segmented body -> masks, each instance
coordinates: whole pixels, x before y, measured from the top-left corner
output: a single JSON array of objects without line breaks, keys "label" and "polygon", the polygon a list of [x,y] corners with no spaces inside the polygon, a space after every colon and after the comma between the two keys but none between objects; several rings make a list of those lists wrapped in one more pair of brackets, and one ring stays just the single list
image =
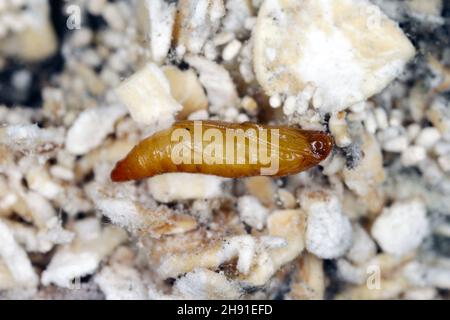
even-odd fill
[{"label": "segmented body", "polygon": [[217,121],[179,121],[172,126],[145,139],[132,149],[126,157],[117,163],[111,174],[112,181],[136,180],[171,172],[180,172],[210,174],[225,177],[235,178],[262,175],[285,176],[306,170],[316,165],[327,157],[333,146],[332,138],[326,133],[318,131],[309,131],[283,126],[267,126],[248,122],[240,124],[236,124]]}]

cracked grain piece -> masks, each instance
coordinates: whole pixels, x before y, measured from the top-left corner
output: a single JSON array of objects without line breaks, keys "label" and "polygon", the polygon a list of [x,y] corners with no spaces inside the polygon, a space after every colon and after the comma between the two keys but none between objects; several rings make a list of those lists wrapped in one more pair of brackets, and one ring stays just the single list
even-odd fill
[{"label": "cracked grain piece", "polygon": [[112,253],[115,248],[121,243],[125,241],[127,236],[125,231],[116,227],[111,226],[101,227],[100,221],[94,218],[90,218],[76,222],[74,225],[76,237],[72,243],[68,245],[60,246],[42,274],[41,281],[43,285],[47,286],[52,283],[58,286],[66,288],[70,287],[72,279],[94,273],[103,259]]},{"label": "cracked grain piece", "polygon": [[146,0],[145,4],[147,8],[149,17],[149,31],[150,45],[153,61],[160,63],[165,59],[170,48],[171,44],[173,30],[176,14],[176,5],[172,3],[168,3],[163,0]]},{"label": "cracked grain piece", "polygon": [[406,201],[396,202],[391,206],[384,209],[381,215],[379,215],[372,226],[371,231],[372,236],[385,252],[393,255],[400,256],[410,253],[417,249],[428,234],[430,229],[425,203],[419,199],[407,199]]},{"label": "cracked grain piece", "polygon": [[309,81],[317,87],[314,100],[321,100],[317,104],[322,112],[340,111],[354,104],[361,102],[382,90],[401,73],[405,65],[415,55],[415,49],[398,25],[387,17],[380,9],[366,0],[308,0],[299,2],[295,0],[265,0],[259,11],[257,23],[253,33],[254,45],[254,65],[258,81],[269,96],[276,94],[294,95],[302,90]]},{"label": "cracked grain piece", "polygon": [[[153,177],[148,180],[148,187],[151,195],[158,201],[164,203],[175,201],[194,199],[209,199],[219,197],[223,195],[222,186],[223,182],[227,180],[220,177],[210,175],[186,173],[179,172],[177,173],[168,173]],[[179,186],[189,186],[189,188],[180,188]]]},{"label": "cracked grain piece", "polygon": [[223,263],[231,260],[237,257],[237,268],[240,273],[247,274],[250,270],[256,247],[255,239],[248,235],[227,237],[219,241],[213,241],[201,248],[197,248],[190,252],[184,252],[180,254],[169,254],[163,257],[161,264],[158,269],[158,273],[164,278],[177,276],[182,273],[189,272],[198,267],[213,269],[217,268]]},{"label": "cracked grain piece", "polygon": [[113,263],[113,264],[106,266],[99,272],[95,276],[94,281],[100,288],[105,295],[107,300],[144,300],[148,299],[147,290],[141,278],[139,271],[132,267],[118,263]]},{"label": "cracked grain piece", "polygon": [[363,156],[358,165],[354,168],[345,167],[342,172],[345,184],[352,191],[366,204],[371,212],[379,212],[383,206],[383,198],[380,192],[380,185],[384,182],[385,176],[383,165],[383,155],[379,144],[375,137],[369,133],[365,133],[362,137],[362,142],[361,149]]},{"label": "cracked grain piece", "polygon": [[181,45],[185,47],[187,51],[196,54],[200,53],[208,38],[217,31],[220,25],[220,21],[224,16],[226,11],[223,0],[181,0],[178,4],[174,30],[174,39],[177,45]]},{"label": "cracked grain piece", "polygon": [[317,256],[326,259],[336,258],[344,255],[351,245],[352,237],[352,228],[349,219],[342,211],[341,204],[336,195],[326,191],[304,191],[300,197],[300,203],[302,208],[307,214],[306,241],[306,247],[308,251],[313,253]]},{"label": "cracked grain piece", "polygon": [[127,107],[132,117],[136,122],[148,125],[158,123],[165,125],[172,122],[176,113],[182,109],[182,106],[172,97],[170,89],[170,84],[163,72],[158,66],[152,63],[148,63],[145,67],[135,73],[129,78],[120,84],[116,89],[116,93],[122,101]]},{"label": "cracked grain piece", "polygon": [[325,277],[323,269],[323,261],[312,254],[306,253],[297,259],[297,270],[295,276],[295,281],[291,286],[289,297],[295,300],[320,300],[324,299],[325,287]]},{"label": "cracked grain piece", "polygon": [[301,210],[279,210],[272,213],[267,220],[268,230],[270,236],[283,238],[287,243],[287,246],[271,250],[271,255],[274,262],[278,267],[291,261],[297,257],[303,250],[305,246],[306,213]]},{"label": "cracked grain piece", "polygon": [[255,177],[252,177],[245,179],[245,185],[248,192],[253,196],[257,198],[264,205],[269,208],[272,208],[274,205],[274,197],[277,189],[275,184],[271,178],[263,176],[259,176]]},{"label": "cracked grain piece", "polygon": [[81,113],[70,128],[67,133],[65,144],[65,148],[72,154],[77,155],[83,155],[87,153],[100,145],[107,136],[114,131],[114,125],[119,119],[127,114],[127,110],[122,105],[112,105],[114,106],[101,107],[97,107],[86,110]]},{"label": "cracked grain piece", "polygon": [[[19,244],[14,237],[13,233],[9,226],[0,219],[0,257],[9,271],[14,282],[23,287],[34,287],[38,285],[39,279],[26,252]],[[5,282],[9,283],[11,281],[4,278]]]},{"label": "cracked grain piece", "polygon": [[[280,267],[293,260],[305,249],[305,238],[306,214],[301,210],[279,210],[272,213],[269,217],[267,223],[269,236],[271,237],[270,246],[264,250],[260,251],[255,259],[255,266],[250,273],[249,276],[244,278],[243,281],[254,286],[259,286],[263,285],[277,272]],[[277,239],[281,240],[277,244]]]},{"label": "cracked grain piece", "polygon": [[17,41],[15,48],[19,48],[16,53],[20,58],[31,63],[34,62],[40,61],[55,54],[58,49],[58,40],[50,18],[50,7],[48,1],[30,1],[28,5],[32,7],[32,11],[36,16],[31,25],[27,26],[24,30],[17,34],[15,39],[12,41]]},{"label": "cracked grain piece", "polygon": [[148,233],[151,237],[158,238],[166,235],[170,235],[192,231],[197,228],[197,221],[191,216],[183,214],[175,214],[171,209],[162,207],[155,209],[146,208],[142,205],[129,199],[108,197],[104,196],[99,196],[94,199],[97,208],[115,224],[125,228],[133,232],[138,230],[143,233]]},{"label": "cracked grain piece", "polygon": [[175,282],[173,290],[174,294],[184,299],[203,300],[207,299],[224,300],[229,300],[238,299],[242,294],[240,287],[237,283],[229,280],[224,274],[215,272],[202,268],[198,268],[193,271],[186,274]]},{"label": "cracked grain piece", "polygon": [[177,119],[187,119],[189,115],[200,110],[207,110],[208,105],[208,101],[203,88],[195,72],[191,69],[185,70],[181,70],[173,66],[163,66],[163,71],[170,84],[172,96],[184,107],[177,115]]},{"label": "cracked grain piece", "polygon": [[239,99],[236,87],[228,71],[224,66],[200,56],[189,55],[185,57],[186,62],[199,72],[199,79],[206,90],[209,102],[213,106],[217,108],[227,108],[237,106]]}]

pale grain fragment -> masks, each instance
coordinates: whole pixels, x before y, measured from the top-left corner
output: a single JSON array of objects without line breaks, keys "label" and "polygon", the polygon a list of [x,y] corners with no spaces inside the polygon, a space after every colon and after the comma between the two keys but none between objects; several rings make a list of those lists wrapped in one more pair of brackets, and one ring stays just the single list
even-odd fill
[{"label": "pale grain fragment", "polygon": [[159,67],[154,64],[147,64],[146,66],[134,74],[129,78],[120,84],[116,91],[121,100],[127,107],[133,119],[137,122],[149,125],[157,123],[165,124],[173,122],[175,114],[182,109],[181,105],[172,97],[171,92],[170,84],[163,72]]},{"label": "pale grain fragment", "polygon": [[191,114],[198,111],[207,109],[208,105],[208,101],[203,88],[195,72],[191,69],[183,71],[173,66],[167,66],[163,68],[164,73],[170,84],[171,92],[172,95],[183,108],[177,115],[177,119],[186,119]]},{"label": "pale grain fragment", "polygon": [[[366,99],[384,89],[403,69],[405,65],[415,54],[415,49],[398,25],[368,1],[344,0],[346,1],[320,0],[298,2],[293,1],[265,0],[259,10],[257,23],[254,32],[254,63],[257,79],[268,95],[279,93],[291,95],[302,90],[307,82],[312,82],[317,88],[316,93],[320,93],[321,97],[318,107],[322,112],[340,111]],[[335,49],[329,51],[330,46]]]}]

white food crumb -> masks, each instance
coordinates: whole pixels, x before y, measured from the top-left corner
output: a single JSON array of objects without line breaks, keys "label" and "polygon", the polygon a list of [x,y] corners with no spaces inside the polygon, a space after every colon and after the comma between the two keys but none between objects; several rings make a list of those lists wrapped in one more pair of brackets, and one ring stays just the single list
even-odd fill
[{"label": "white food crumb", "polygon": [[138,271],[134,268],[116,263],[109,266],[104,267],[94,278],[95,283],[99,285],[100,288],[105,295],[107,300],[143,300],[147,299],[147,291]]},{"label": "white food crumb", "polygon": [[322,258],[329,259],[341,256],[349,249],[352,241],[352,228],[349,219],[342,214],[340,202],[336,196],[323,192],[307,192],[302,194],[300,201],[302,208],[308,213],[306,233],[306,246],[307,250]]},{"label": "white food crumb", "polygon": [[358,224],[353,226],[353,234],[352,245],[346,255],[345,257],[354,263],[358,264],[362,264],[370,259],[375,256],[377,249],[375,243],[369,235],[364,228],[363,228]]},{"label": "white food crumb", "polygon": [[420,162],[426,158],[426,151],[424,147],[420,146],[411,146],[404,150],[401,157],[402,164],[406,166],[411,166],[416,164]]},{"label": "white food crumb", "polygon": [[200,76],[199,77],[200,81],[205,88],[207,92],[208,99],[211,104],[219,108],[237,106],[238,96],[235,86],[229,73],[224,67],[214,62],[199,56],[186,56],[186,62],[188,63],[199,72]]},{"label": "white food crumb", "polygon": [[97,107],[83,111],[68,131],[65,144],[66,149],[71,153],[75,155],[82,155],[99,146],[109,133],[110,134],[114,129],[114,125],[119,118],[123,117],[126,113],[126,109],[121,106],[113,105],[114,106],[102,107]]},{"label": "white food crumb", "polygon": [[409,201],[401,202],[397,202],[390,207],[383,210],[383,212],[374,222],[371,232],[372,235],[385,252],[395,255],[400,256],[404,255],[416,249],[422,242],[429,231],[429,224],[427,219],[425,206],[422,201],[415,199]]},{"label": "white food crumb", "polygon": [[281,95],[276,94],[274,95],[272,95],[269,100],[269,103],[272,108],[279,108],[282,104],[282,100],[280,96]]},{"label": "white food crumb", "polygon": [[74,225],[77,236],[74,241],[69,245],[61,246],[55,254],[45,270],[42,274],[41,280],[42,284],[47,285],[53,283],[61,287],[70,288],[73,279],[94,273],[102,260],[111,253],[119,244],[125,240],[126,236],[124,231],[115,227],[108,226],[101,230],[100,221],[94,218],[90,218],[78,222]]},{"label": "white food crumb", "polygon": [[226,179],[209,175],[182,173],[168,173],[154,177],[148,180],[149,191],[156,200],[162,202],[169,202],[177,200],[196,199],[206,199],[218,197],[222,194],[222,189],[221,185]]},{"label": "white food crumb", "polygon": [[242,46],[242,43],[238,40],[235,39],[226,45],[222,53],[222,57],[224,61],[230,61],[234,59],[239,53],[240,50]]},{"label": "white food crumb", "polygon": [[116,90],[117,94],[128,108],[133,119],[137,122],[149,125],[151,124],[160,123],[164,125],[169,125],[173,122],[175,114],[183,108],[171,95],[170,85],[162,70],[154,64],[149,63],[142,69],[134,74],[120,85]]},{"label": "white food crumb", "polygon": [[439,130],[433,127],[429,127],[422,129],[422,130],[419,134],[416,139],[416,144],[425,148],[428,149],[434,146],[441,136]]},{"label": "white food crumb", "polygon": [[261,204],[258,199],[252,196],[244,196],[239,198],[238,203],[238,208],[240,215],[241,219],[247,224],[255,229],[260,230],[264,228],[268,214],[268,209]]},{"label": "white food crumb", "polygon": [[14,281],[18,283],[22,286],[32,287],[36,286],[38,282],[38,278],[25,251],[16,241],[13,234],[7,225],[0,219],[0,256],[14,279]]},{"label": "white food crumb", "polygon": [[150,44],[153,60],[158,63],[162,62],[165,58],[171,46],[172,34],[173,27],[175,20],[176,7],[173,3],[171,4],[161,0],[147,0],[146,3],[149,12],[150,24]]},{"label": "white food crumb", "polygon": [[198,268],[193,271],[188,273],[176,281],[174,285],[174,289],[175,293],[185,299],[193,299],[197,300],[212,299],[236,299],[241,295],[239,287],[236,283],[229,281],[225,275],[201,268]]}]

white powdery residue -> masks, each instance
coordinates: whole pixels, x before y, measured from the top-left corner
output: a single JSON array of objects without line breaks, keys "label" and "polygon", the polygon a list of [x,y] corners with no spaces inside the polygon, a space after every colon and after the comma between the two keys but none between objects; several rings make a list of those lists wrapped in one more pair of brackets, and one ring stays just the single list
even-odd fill
[{"label": "white powdery residue", "polygon": [[276,93],[292,95],[302,91],[306,83],[311,82],[317,87],[313,105],[322,112],[332,112],[341,111],[382,91],[403,69],[405,65],[414,55],[415,49],[396,22],[392,21],[375,6],[366,0],[306,0],[302,1],[290,0],[283,1],[273,0],[265,0],[261,6],[253,33],[254,51],[254,65],[257,79],[269,97]]},{"label": "white powdery residue", "polygon": [[107,300],[144,300],[148,298],[147,291],[138,271],[132,267],[116,263],[110,266],[105,267],[94,277],[94,281],[100,288],[103,293],[104,293]]},{"label": "white powdery residue", "polygon": [[396,153],[400,153],[404,151],[408,148],[409,143],[407,134],[404,131],[404,127],[389,127],[384,130],[379,132],[378,132],[377,136],[379,141],[381,141],[383,150],[390,152]]},{"label": "white powdery residue", "polygon": [[352,265],[350,262],[345,259],[338,259],[336,264],[338,273],[338,277],[346,282],[353,284],[363,284],[366,280],[366,272],[365,268],[360,267]]},{"label": "white powdery residue", "polygon": [[412,261],[406,265],[403,269],[403,274],[408,281],[415,286],[420,287],[430,286],[448,290],[450,287],[450,271],[446,265],[429,265],[416,261]]},{"label": "white powdery residue", "polygon": [[96,206],[100,211],[104,215],[110,219],[115,224],[121,227],[133,230],[139,227],[142,223],[142,219],[139,213],[138,209],[133,201],[127,199],[104,197],[98,197],[94,199],[94,200]]},{"label": "white powdery residue", "polygon": [[443,267],[437,266],[439,267],[431,267],[427,270],[426,279],[428,284],[432,286],[434,286],[441,289],[449,290],[450,288],[450,271],[448,267],[442,266]]},{"label": "white powdery residue", "polygon": [[416,139],[416,144],[425,148],[428,149],[434,146],[441,137],[439,130],[433,127],[429,127],[422,129]]},{"label": "white powdery residue", "polygon": [[448,155],[440,156],[438,159],[438,163],[441,169],[445,172],[450,172],[450,154]]},{"label": "white powdery residue", "polygon": [[352,242],[352,228],[349,219],[342,214],[341,207],[339,200],[336,196],[323,192],[307,192],[302,194],[300,202],[302,207],[308,214],[306,232],[306,246],[307,250],[322,258],[329,259],[342,256],[349,248]]},{"label": "white powdery residue", "polygon": [[111,226],[107,226],[102,229],[99,221],[95,218],[89,218],[77,222],[74,226],[76,236],[73,242],[69,245],[61,246],[56,252],[42,274],[41,281],[43,285],[48,285],[52,283],[58,286],[66,288],[70,288],[72,281],[77,278],[94,273],[103,259],[113,252],[116,247],[126,239],[126,234],[123,230]]},{"label": "white powdery residue", "polygon": [[102,16],[108,24],[112,29],[119,32],[124,30],[126,26],[126,22],[125,21],[121,11],[120,12],[119,6],[115,3],[109,3],[107,4],[106,4],[102,12]]},{"label": "white powdery residue", "polygon": [[[267,220],[267,227],[269,235],[273,237],[277,237],[283,239],[286,245],[274,250],[270,253],[272,264],[277,268],[293,260],[300,255],[305,248],[305,221],[306,215],[304,211],[296,209],[291,210],[277,210],[270,214]],[[281,245],[284,243],[272,241],[271,245]],[[264,236],[264,243],[267,244],[267,243]]]},{"label": "white powdery residue", "polygon": [[50,221],[56,217],[56,212],[50,201],[45,198],[41,195],[35,192],[30,192],[26,193],[25,201],[31,212],[32,216],[33,222],[37,227],[41,229],[45,229]]},{"label": "white powdery residue", "polygon": [[275,61],[277,52],[274,48],[272,48],[269,47],[265,49],[265,53],[268,60],[272,62]]},{"label": "white powdery residue", "polygon": [[251,6],[247,0],[226,0],[225,4],[227,11],[226,15],[222,21],[223,29],[232,33],[240,32],[245,29],[245,24],[246,20],[250,17],[252,13]]},{"label": "white powdery residue", "polygon": [[46,270],[43,272],[41,280],[43,285],[48,285],[53,283],[61,287],[70,287],[72,280],[76,278],[91,274],[95,271],[99,263],[98,256],[92,252],[84,252],[76,253],[68,251],[59,251],[52,259]]},{"label": "white powdery residue", "polygon": [[336,145],[341,148],[346,147],[350,145],[352,141],[347,123],[346,116],[345,112],[338,112],[340,113],[335,113],[331,115],[329,122],[329,129],[334,138]]},{"label": "white powdery residue", "polygon": [[215,176],[207,175],[183,173],[169,173],[157,176],[156,176],[148,180],[148,185],[150,193],[157,201],[164,202],[170,202],[176,200],[199,199],[206,199],[218,197],[222,194],[222,184],[226,179]]},{"label": "white powdery residue", "polygon": [[53,217],[47,221],[47,230],[41,231],[38,235],[38,239],[41,241],[48,241],[54,244],[68,244],[72,242],[75,236],[73,232],[63,229],[62,223],[57,217]]},{"label": "white powdery residue", "polygon": [[375,108],[374,113],[375,118],[377,122],[378,127],[382,130],[386,129],[388,126],[388,120],[386,111],[382,108],[378,107],[380,108]]},{"label": "white powdery residue", "polygon": [[241,294],[238,284],[228,280],[225,275],[201,268],[198,268],[193,271],[188,273],[176,281],[174,285],[174,290],[175,294],[185,299],[205,300],[206,299],[237,299]]},{"label": "white powdery residue", "polygon": [[270,106],[275,109],[281,107],[282,103],[282,100],[279,94],[275,94],[270,97],[269,102]]},{"label": "white powdery residue", "polygon": [[1,129],[4,131],[4,135],[2,137],[4,141],[1,141],[8,144],[19,143],[26,141],[30,141],[32,143],[40,137],[39,128],[36,124],[33,125],[12,125]]},{"label": "white powdery residue", "polygon": [[22,245],[27,252],[34,252],[47,253],[52,249],[53,245],[50,241],[43,239],[35,228],[21,224],[22,223],[12,222],[4,219],[4,223],[6,223],[13,234],[15,239],[18,243]]},{"label": "white powdery residue", "polygon": [[391,207],[384,209],[382,214],[375,220],[371,230],[372,235],[384,251],[390,254],[398,256],[402,256],[409,253],[418,247],[429,232],[429,223],[426,214],[426,209],[424,203],[420,200],[416,199],[412,199],[408,201],[394,203]]},{"label": "white powdery residue", "polygon": [[[40,129],[36,124],[11,124],[4,127],[0,126],[0,144],[4,144],[13,149],[13,150],[28,151],[38,150],[41,147],[46,150],[46,147],[62,145],[63,141],[64,130],[60,127],[59,129],[53,128]],[[7,123],[11,119],[5,119]]]},{"label": "white powdery residue", "polygon": [[46,169],[41,167],[39,164],[35,166],[30,168],[26,173],[25,177],[27,182],[30,189],[37,192],[43,196],[48,199],[54,199],[63,193],[63,189],[62,186],[52,179]]},{"label": "white powdery residue", "polygon": [[157,65],[149,63],[145,67],[138,71],[129,78],[120,84],[116,91],[117,95],[127,107],[134,121],[148,125],[153,124],[160,123],[164,124],[173,122],[175,114],[183,108],[173,97],[172,98],[170,84],[163,71]]},{"label": "white powdery residue", "polygon": [[235,257],[238,257],[237,270],[243,274],[247,274],[250,270],[255,253],[256,249],[256,244],[255,239],[248,235],[243,235],[241,236],[236,236],[225,240],[222,246],[222,250],[218,251],[219,257],[219,261],[222,263],[230,260]]},{"label": "white powdery residue", "polygon": [[238,99],[238,95],[233,81],[227,70],[223,67],[214,62],[199,56],[188,56],[184,59],[188,63],[200,73],[199,80],[205,88],[207,92],[208,99],[212,105],[220,108],[223,107],[231,107],[237,105]]},{"label": "white powdery residue", "polygon": [[182,1],[177,7],[178,11],[178,15],[177,19],[180,26],[178,39],[178,45],[184,45],[188,51],[194,54],[200,53],[208,38],[217,31],[220,25],[220,20],[225,14],[225,7],[222,0],[194,0],[190,1]]},{"label": "white powdery residue", "polygon": [[420,146],[410,146],[405,150],[404,150],[401,157],[401,161],[404,166],[412,166],[417,164],[422,161],[426,158],[426,151],[424,147]]},{"label": "white powdery residue", "polygon": [[191,121],[200,120],[208,120],[209,118],[209,114],[207,110],[199,110],[192,113],[188,116],[188,120],[193,120]]},{"label": "white powdery residue", "polygon": [[376,255],[377,248],[375,243],[369,235],[364,228],[357,224],[353,226],[353,234],[352,245],[346,255],[347,259],[356,264],[362,264],[370,259]]},{"label": "white powdery residue", "polygon": [[286,239],[280,236],[261,236],[260,240],[260,244],[264,247],[268,249],[278,249],[287,247],[289,243]]},{"label": "white powdery residue", "polygon": [[297,97],[295,96],[290,96],[288,97],[287,97],[283,105],[283,111],[285,115],[289,116],[293,114],[296,110],[297,104]]},{"label": "white powdery residue", "polygon": [[127,113],[126,109],[121,106],[115,105],[114,106],[102,107],[89,109],[82,112],[69,130],[67,134],[65,146],[70,153],[77,155],[83,155],[100,145],[107,135],[113,132],[115,122]]},{"label": "white powdery residue", "polygon": [[[364,97],[361,92],[364,79],[363,68],[355,60],[354,51],[351,44],[343,35],[338,32],[334,31],[332,37],[327,36],[323,31],[317,30],[310,30],[307,34],[306,42],[303,44],[304,48],[304,57],[298,62],[298,69],[304,80],[310,82],[327,94],[322,95],[322,99],[320,109],[324,111],[329,112],[346,105],[350,94],[354,95],[351,100],[353,102],[363,101]],[[330,55],[329,48],[333,48],[333,54]]]},{"label": "white powdery residue", "polygon": [[150,46],[153,60],[158,63],[162,62],[165,58],[170,48],[172,37],[173,26],[175,21],[176,7],[173,3],[171,4],[167,3],[163,0],[147,0],[146,2],[149,13],[150,23]]},{"label": "white powdery residue", "polygon": [[243,196],[238,199],[238,208],[240,215],[241,219],[247,224],[255,229],[260,230],[264,228],[268,214],[268,209],[261,204],[258,199],[252,196]]},{"label": "white powdery residue", "polygon": [[235,39],[235,37],[234,33],[228,32],[222,32],[218,34],[212,39],[213,46],[220,46],[225,45]]},{"label": "white powdery residue", "polygon": [[242,44],[240,41],[235,39],[226,45],[222,53],[222,57],[224,61],[230,61],[234,59],[239,53],[240,49],[241,51]]},{"label": "white powdery residue", "polygon": [[26,253],[22,247],[17,243],[12,232],[6,224],[0,219],[0,256],[6,265],[15,282],[21,286],[33,287],[38,284],[38,278]]}]

